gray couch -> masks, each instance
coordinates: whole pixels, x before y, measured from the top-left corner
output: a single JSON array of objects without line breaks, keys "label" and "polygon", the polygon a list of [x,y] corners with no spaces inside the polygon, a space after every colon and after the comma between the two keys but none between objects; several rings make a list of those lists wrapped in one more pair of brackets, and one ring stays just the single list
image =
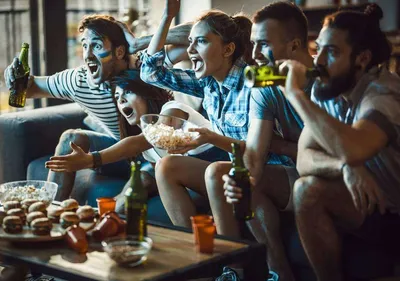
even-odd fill
[{"label": "gray couch", "polygon": [[[48,171],[44,166],[44,164],[54,152],[60,136],[65,130],[77,128],[90,129],[88,126],[92,122],[87,122],[87,115],[78,105],[74,104],[56,106],[0,115],[0,183],[27,179],[46,180]],[[96,198],[101,197],[112,197],[118,194],[122,189],[128,179],[124,178],[109,177],[96,175],[95,171],[89,170],[78,171],[72,195],[72,197],[77,199],[80,204],[88,204],[96,207]],[[160,198],[157,196],[149,199],[149,219],[165,223],[171,223],[161,203]],[[193,193],[196,201],[201,205],[200,198]]]},{"label": "gray couch", "polygon": [[[87,115],[75,104],[68,104],[27,111],[0,115],[0,183],[26,179],[34,179],[45,180],[47,176],[47,171],[44,166],[44,162],[53,154],[60,135],[66,130],[72,128],[88,128],[84,121]],[[393,269],[393,262],[379,246],[375,247],[367,246],[353,237],[345,239],[346,247],[344,254],[346,259],[345,266],[350,280],[368,280],[380,276],[388,276]],[[95,198],[105,196],[116,196],[124,186],[126,179],[119,178],[101,177],[90,170],[78,171],[73,196],[82,204],[96,205]],[[293,267],[297,280],[311,281],[315,279],[300,243],[294,223],[293,216],[289,213],[284,213],[282,217],[282,234],[289,258]],[[148,219],[166,224],[171,224],[159,197],[159,195],[149,199],[148,206]],[[192,197],[203,213],[207,209],[207,204],[198,196],[192,192]]]}]

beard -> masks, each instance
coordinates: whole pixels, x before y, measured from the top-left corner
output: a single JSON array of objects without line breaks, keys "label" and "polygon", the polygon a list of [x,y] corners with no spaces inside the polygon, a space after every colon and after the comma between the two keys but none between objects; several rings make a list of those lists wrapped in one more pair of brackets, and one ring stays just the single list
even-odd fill
[{"label": "beard", "polygon": [[321,101],[325,101],[336,98],[341,94],[349,90],[355,86],[356,80],[356,73],[358,69],[353,62],[350,66],[347,72],[341,74],[334,77],[329,76],[327,70],[323,67],[318,66],[317,68],[320,72],[322,77],[324,76],[330,79],[329,80],[328,83],[324,83],[317,79],[314,85],[314,95],[317,100]]}]

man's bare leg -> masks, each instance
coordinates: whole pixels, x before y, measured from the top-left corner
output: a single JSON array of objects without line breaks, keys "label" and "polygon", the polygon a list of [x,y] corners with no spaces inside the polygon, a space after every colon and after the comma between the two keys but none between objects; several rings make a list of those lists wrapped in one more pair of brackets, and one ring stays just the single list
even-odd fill
[{"label": "man's bare leg", "polygon": [[166,156],[158,161],[156,167],[156,179],[161,199],[164,206],[172,222],[175,225],[191,228],[190,216],[195,215],[196,213],[196,209],[186,189],[186,187],[191,189],[206,197],[207,195],[204,179],[204,174],[209,162],[186,156]]},{"label": "man's bare leg", "polygon": [[343,280],[341,264],[341,253],[342,249],[341,240],[336,227],[338,225],[345,229],[356,229],[364,222],[364,216],[355,208],[349,192],[342,181],[329,181],[317,177],[310,176],[303,177],[296,181],[294,191],[294,206],[297,225],[302,243],[306,253],[313,267],[319,281],[338,281]]},{"label": "man's bare leg", "polygon": [[[65,155],[71,153],[70,142],[73,142],[79,146],[86,152],[88,152],[90,145],[88,136],[84,133],[79,130],[70,129],[64,132],[61,136],[58,144],[55,151],[55,155]],[[75,172],[54,172],[50,170],[48,174],[47,180],[58,183],[58,191],[55,200],[61,201],[67,199],[70,195],[74,184],[75,178]]]},{"label": "man's bare leg", "polygon": [[238,223],[234,217],[233,212],[232,205],[227,203],[224,194],[222,175],[227,174],[232,166],[231,162],[214,162],[207,167],[205,174],[205,181],[208,195],[212,212],[216,226],[218,234],[227,236],[231,237],[240,238],[240,233]]},{"label": "man's bare leg", "polygon": [[279,280],[286,281],[293,281],[294,277],[286,255],[280,232],[280,210],[285,209],[289,202],[291,190],[288,175],[284,167],[279,165],[266,165],[264,168],[263,176],[258,185],[254,187],[252,195],[252,203],[255,214],[255,218],[248,222],[251,231],[256,238],[258,242],[266,244],[267,250],[267,262],[271,270],[279,274]]}]

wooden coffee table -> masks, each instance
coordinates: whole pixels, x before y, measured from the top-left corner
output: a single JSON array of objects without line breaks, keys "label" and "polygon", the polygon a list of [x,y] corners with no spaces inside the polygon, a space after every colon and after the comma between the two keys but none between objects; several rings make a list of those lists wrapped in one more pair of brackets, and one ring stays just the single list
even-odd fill
[{"label": "wooden coffee table", "polygon": [[192,233],[180,228],[151,224],[148,229],[148,234],[153,240],[153,247],[145,264],[132,268],[123,268],[114,263],[102,249],[100,243],[91,242],[89,252],[84,255],[80,255],[69,249],[63,241],[39,242],[17,244],[0,240],[0,256],[3,262],[13,265],[23,264],[29,266],[32,270],[64,279],[76,281],[81,280],[113,280],[118,281],[153,280],[185,280],[189,279],[216,276],[221,274],[223,266],[238,263],[243,263],[245,280],[258,281],[266,281],[268,273],[268,268],[265,261],[266,253],[265,246],[257,243],[229,240],[218,235],[215,240],[214,254],[203,254],[197,253],[194,245]]}]

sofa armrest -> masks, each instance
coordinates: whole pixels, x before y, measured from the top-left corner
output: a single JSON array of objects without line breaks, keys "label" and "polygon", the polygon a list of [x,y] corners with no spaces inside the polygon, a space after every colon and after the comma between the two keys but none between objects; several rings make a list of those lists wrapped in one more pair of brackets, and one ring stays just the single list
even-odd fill
[{"label": "sofa armrest", "polygon": [[0,183],[25,179],[28,164],[33,160],[44,155],[53,154],[61,134],[66,130],[72,128],[79,128],[83,127],[83,120],[87,115],[77,104],[67,104],[65,105],[55,106],[0,115]]}]

